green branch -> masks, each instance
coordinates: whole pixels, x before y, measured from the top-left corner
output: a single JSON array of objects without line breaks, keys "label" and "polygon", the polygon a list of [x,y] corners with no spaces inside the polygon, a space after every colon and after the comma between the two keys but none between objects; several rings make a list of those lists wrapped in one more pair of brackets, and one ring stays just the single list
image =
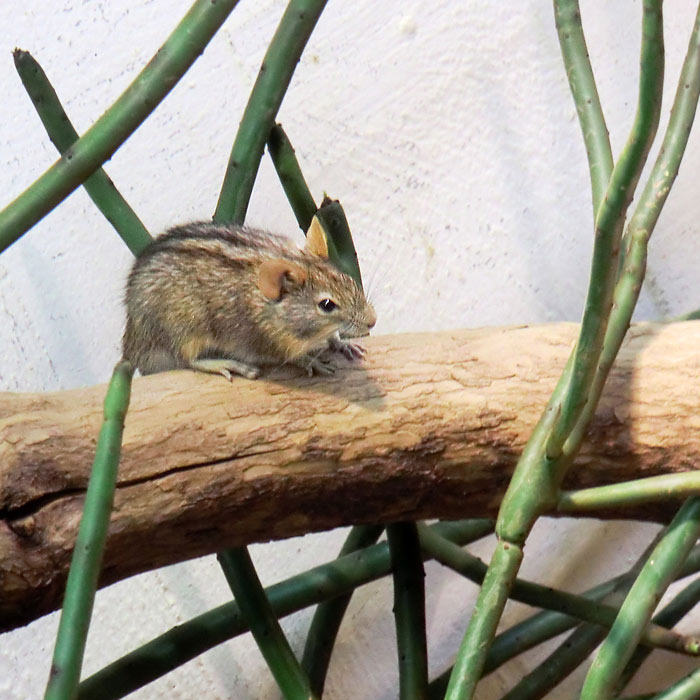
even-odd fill
[{"label": "green branch", "polygon": [[587,154],[591,181],[594,217],[597,215],[608,185],[613,168],[613,161],[608,132],[599,99],[582,27],[578,0],[555,0],[554,5],[556,26],[569,85],[574,100]]},{"label": "green branch", "polygon": [[606,332],[598,368],[588,391],[588,401],[563,450],[569,455],[575,454],[584,436],[610,370],[629,326],[645,274],[648,241],[679,169],[694,119],[700,92],[700,8],[691,35],[688,49],[681,72],[668,126],[657,158],[628,225],[623,244],[625,250],[624,263],[615,290],[613,307]]},{"label": "green branch", "polygon": [[683,562],[700,535],[700,498],[695,497],[687,500],[664,533],[631,589],[618,614],[616,621],[599,650],[588,672],[581,695],[582,700],[604,700],[613,696],[619,677],[638,644],[643,630],[665,590],[674,579]]},{"label": "green branch", "polygon": [[[510,598],[528,605],[557,611],[587,622],[609,628],[613,625],[618,611],[613,605],[596,603],[583,596],[569,593],[516,578],[510,590]],[[425,551],[438,561],[458,572],[478,584],[485,580],[489,570],[482,561],[437,534],[419,526],[421,545]],[[689,655],[700,655],[700,639],[692,636],[686,637],[653,624],[644,631],[643,644],[650,646],[656,646]]]},{"label": "green branch", "polygon": [[317,218],[325,233],[329,251],[329,259],[334,265],[354,279],[362,290],[363,284],[357,255],[347,219],[342,206],[338,200],[332,200],[326,196],[316,214]]},{"label": "green branch", "polygon": [[239,0],[197,0],[157,53],[126,90],[95,124],[62,155],[60,159],[0,213],[0,251],[4,250],[55,207],[112,156],[115,152],[158,105],[202,52],[209,41]]},{"label": "green branch", "polygon": [[307,234],[315,215],[325,234],[330,260],[334,265],[354,279],[362,289],[362,279],[358,259],[345,213],[339,201],[331,199],[325,195],[321,207],[317,209],[302,173],[293,148],[281,125],[277,124],[271,131],[268,141],[268,147],[276,170],[288,200],[295,214],[298,223],[303,232]]},{"label": "green branch", "polygon": [[565,442],[589,400],[589,387],[597,369],[613,300],[620,244],[626,214],[657,129],[660,115],[664,72],[664,52],[662,6],[660,0],[645,0],[643,4],[642,37],[639,95],[636,115],[630,135],[610,178],[604,199],[596,216],[594,248],[590,281],[579,337],[574,353],[575,358],[571,381],[562,404],[561,413],[547,441],[546,454],[550,460],[560,456]]},{"label": "green branch", "polygon": [[[64,153],[77,141],[79,137],[63,108],[56,93],[42,68],[29,52],[15,49],[13,55],[16,68],[22,82],[45,128],[50,139],[60,153]],[[153,239],[139,218],[116,188],[113,182],[101,167],[82,184],[94,203],[120,236],[134,255],[138,255]]]},{"label": "green branch", "polygon": [[700,473],[693,471],[681,473],[669,474],[614,484],[571,491],[562,491],[556,508],[561,513],[585,511],[608,508],[620,508],[676,498],[681,499],[700,494]]},{"label": "green branch", "polygon": [[[318,696],[322,696],[331,656],[340,626],[354,591],[318,604],[314,615],[307,636],[301,664],[309,679],[312,692]],[[339,558],[373,545],[384,531],[383,525],[363,525],[352,527],[341,549]]]},{"label": "green branch", "polygon": [[258,577],[247,549],[244,547],[225,551],[217,555],[218,559],[244,618],[278,685],[286,700],[313,700],[316,696],[312,693],[309,680],[295,656],[282,630]]},{"label": "green branch", "polygon": [[[543,697],[572,673],[584,662],[600,643],[607,633],[607,628],[590,623],[581,625],[571,634],[550,654],[537,666],[524,676],[501,700],[535,700]],[[601,602],[615,609],[620,607],[639,572],[658,541],[658,536],[646,549],[629,571],[617,580],[611,590],[602,597]]]},{"label": "green branch", "polygon": [[[81,683],[78,700],[117,700],[158,678],[217,645],[249,630],[237,602],[231,601],[175,627],[106,667]],[[349,593],[358,587],[387,575],[391,568],[388,544],[384,542],[316,567],[267,588],[265,592],[275,615],[279,618],[305,608]],[[477,538],[484,529],[483,521],[467,520],[463,521],[438,523],[432,527],[441,534],[458,543],[465,543]]]},{"label": "green branch", "polygon": [[115,368],[104,400],[104,420],[98,439],[95,456],[85,498],[84,506],[67,581],[65,595],[56,640],[50,675],[44,700],[71,700],[76,695],[101,563],[114,497],[125,417],[129,402],[133,369],[128,362],[121,362]]},{"label": "green branch", "polygon": [[428,669],[425,624],[425,610],[424,571],[417,527],[415,523],[404,522],[387,525],[387,535],[392,563],[394,594],[394,612],[396,624],[397,647],[399,656],[399,700],[424,700],[427,696]]},{"label": "green branch", "polygon": [[274,125],[276,116],[299,60],[318,19],[326,4],[326,0],[291,0],[284,13],[273,38],[269,45],[243,115],[235,138],[213,221],[243,224],[265,144]]},{"label": "green branch", "polygon": [[470,623],[460,646],[447,689],[445,700],[457,700],[471,697],[475,690],[484,666],[490,644],[494,636],[504,607],[514,584],[519,566],[522,560],[522,549],[518,546],[499,540],[489,566],[485,573],[482,585]]},{"label": "green branch", "polygon": [[272,161],[289,203],[294,213],[300,228],[306,234],[313,218],[317,211],[317,207],[307,185],[292,146],[281,124],[277,124],[271,129],[267,142],[268,148]]},{"label": "green branch", "polygon": [[446,700],[466,700],[472,697],[511,586],[515,580],[522,556],[521,546],[538,515],[556,502],[559,486],[571,462],[570,456],[562,454],[563,445],[589,401],[588,387],[596,371],[611,307],[617,270],[617,262],[624,218],[658,125],[663,77],[663,33],[661,7],[658,0],[645,0],[643,7],[641,65],[638,107],[630,137],[612,173],[605,196],[596,217],[596,234],[588,293],[577,346],[546,409],[523,452],[500,508],[496,531],[500,538],[462,643],[446,695]]},{"label": "green branch", "polygon": [[[505,630],[495,638],[488,653],[482,677],[492,672],[511,659],[571,629],[581,621],[576,618],[557,611],[543,610]],[[600,600],[611,592],[627,577],[635,571],[634,566],[630,571],[597,585],[580,595],[592,601]],[[444,697],[452,669],[450,668],[429,683],[429,697],[433,700],[438,700]],[[700,568],[700,545],[696,545],[687,558],[678,575],[677,580],[696,573]],[[664,624],[663,619],[653,621],[665,627],[673,626]]]},{"label": "green branch", "polygon": [[[651,619],[654,623],[666,628],[671,629],[700,602],[700,579],[696,578],[679,593],[658,613]],[[633,677],[652,651],[651,649],[644,647],[638,647],[625,667],[617,684],[618,693],[622,691]]]}]

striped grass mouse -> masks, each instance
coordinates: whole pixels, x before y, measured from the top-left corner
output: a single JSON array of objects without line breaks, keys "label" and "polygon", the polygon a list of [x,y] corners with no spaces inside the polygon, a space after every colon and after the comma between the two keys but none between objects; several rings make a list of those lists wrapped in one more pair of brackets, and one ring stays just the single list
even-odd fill
[{"label": "striped grass mouse", "polygon": [[145,374],[183,367],[220,374],[230,380],[236,374],[254,380],[265,366],[298,365],[310,373],[332,374],[334,352],[355,360],[364,354],[362,347],[347,340],[367,335],[376,322],[375,311],[356,282],[329,262],[326,238],[318,219],[314,218],[303,250],[288,239],[269,232],[239,226],[208,223],[193,223],[173,228],[154,240],[137,258],[128,278],[125,297],[127,320],[123,340],[123,357]]}]

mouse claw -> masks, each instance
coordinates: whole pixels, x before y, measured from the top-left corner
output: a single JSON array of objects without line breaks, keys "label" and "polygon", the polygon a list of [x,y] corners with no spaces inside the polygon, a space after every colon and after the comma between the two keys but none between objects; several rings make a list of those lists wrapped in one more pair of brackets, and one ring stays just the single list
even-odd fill
[{"label": "mouse claw", "polygon": [[310,362],[308,370],[309,376],[313,376],[314,374],[327,376],[334,374],[335,368],[331,362],[322,360],[316,358]]},{"label": "mouse claw", "polygon": [[357,343],[334,338],[329,341],[329,346],[332,351],[340,353],[346,358],[351,361],[363,358],[366,353],[365,347]]},{"label": "mouse claw", "polygon": [[316,375],[326,376],[334,374],[335,368],[333,364],[328,360],[315,357],[305,357],[296,363],[303,369],[304,369],[309,377]]}]

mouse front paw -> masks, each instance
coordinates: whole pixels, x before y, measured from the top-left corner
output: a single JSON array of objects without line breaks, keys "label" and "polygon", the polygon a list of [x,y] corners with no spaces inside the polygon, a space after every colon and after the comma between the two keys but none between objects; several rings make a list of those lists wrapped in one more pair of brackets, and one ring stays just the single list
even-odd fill
[{"label": "mouse front paw", "polygon": [[329,341],[329,349],[334,352],[341,354],[349,360],[354,360],[361,359],[367,353],[363,346],[357,343],[337,338],[331,338]]},{"label": "mouse front paw", "polygon": [[310,377],[316,375],[325,376],[332,375],[335,371],[336,368],[331,360],[315,356],[305,356],[296,361],[295,364],[305,370]]}]

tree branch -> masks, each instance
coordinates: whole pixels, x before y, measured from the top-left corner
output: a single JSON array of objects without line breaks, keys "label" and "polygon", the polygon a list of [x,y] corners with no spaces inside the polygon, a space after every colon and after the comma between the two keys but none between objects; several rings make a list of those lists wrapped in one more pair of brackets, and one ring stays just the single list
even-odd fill
[{"label": "tree branch", "polygon": [[[367,340],[367,361],[348,365],[330,378],[302,378],[292,370],[278,370],[257,381],[223,379],[181,370],[135,380],[125,430],[120,470],[101,579],[103,585],[149,569],[252,542],[283,538],[344,525],[437,517],[448,518],[494,516],[516,459],[552,390],[577,334],[574,323],[542,326],[388,336]],[[19,626],[59,606],[100,425],[105,386],[48,394],[0,394],[0,630]],[[586,442],[566,482],[567,490],[693,469],[700,459],[700,434],[695,427],[700,389],[700,323],[691,322],[668,325],[633,325],[611,375]],[[595,513],[601,516],[670,520],[678,505],[678,500]]]}]

